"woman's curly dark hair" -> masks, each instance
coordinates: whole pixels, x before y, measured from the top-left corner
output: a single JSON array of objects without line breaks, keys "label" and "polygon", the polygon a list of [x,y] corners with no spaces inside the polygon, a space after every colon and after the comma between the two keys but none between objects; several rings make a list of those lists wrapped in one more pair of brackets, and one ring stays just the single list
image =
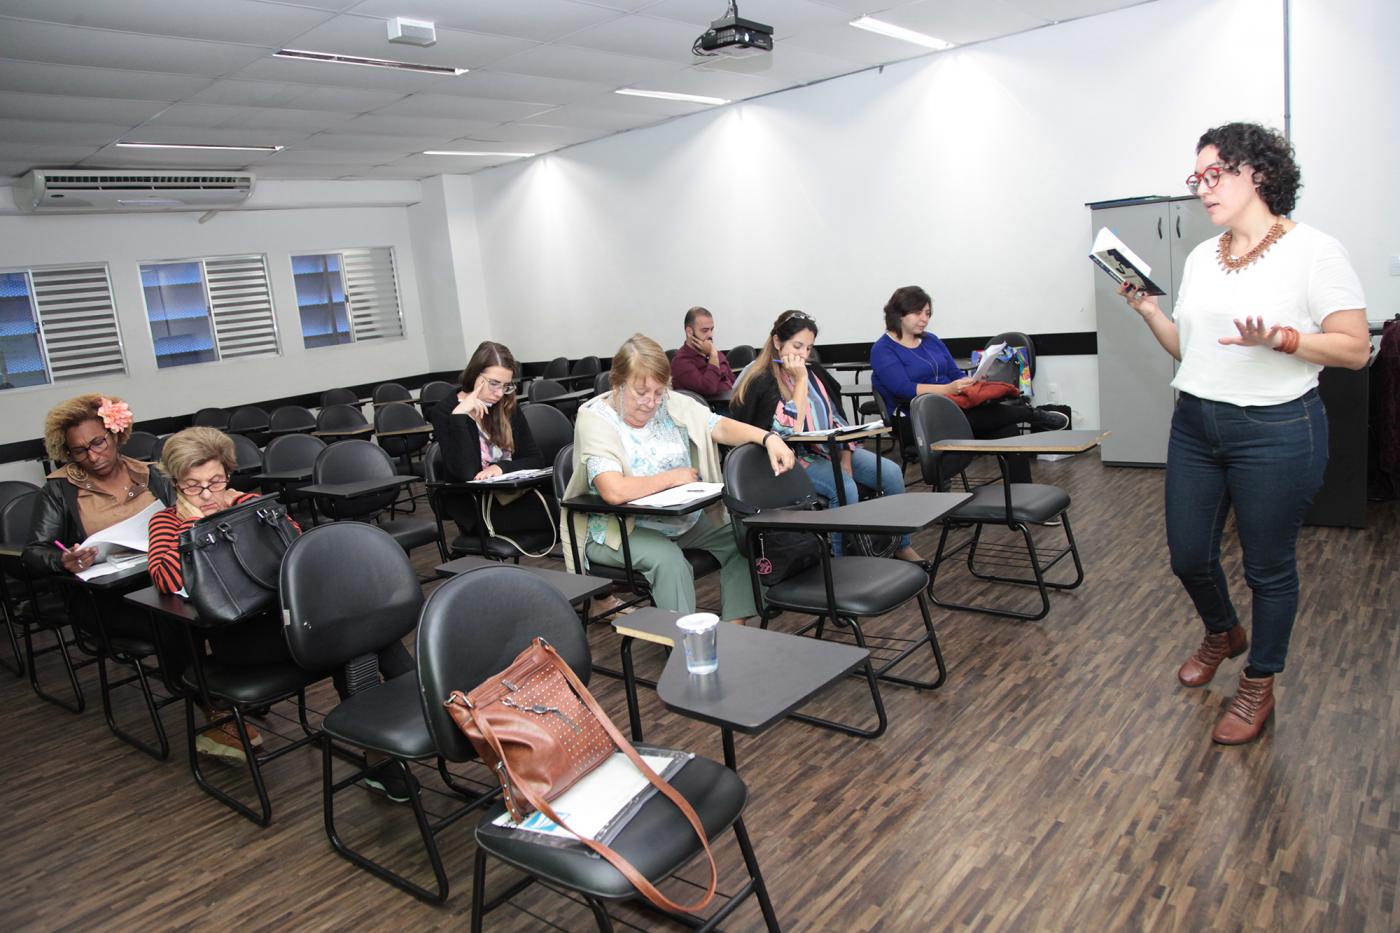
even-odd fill
[{"label": "woman's curly dark hair", "polygon": [[1196,153],[1213,144],[1218,150],[1222,164],[1231,169],[1237,169],[1242,165],[1249,165],[1254,171],[1254,181],[1261,197],[1271,212],[1278,216],[1290,214],[1296,206],[1298,191],[1302,187],[1301,174],[1295,159],[1292,145],[1278,132],[1258,124],[1235,122],[1210,129],[1201,136],[1196,147]]}]

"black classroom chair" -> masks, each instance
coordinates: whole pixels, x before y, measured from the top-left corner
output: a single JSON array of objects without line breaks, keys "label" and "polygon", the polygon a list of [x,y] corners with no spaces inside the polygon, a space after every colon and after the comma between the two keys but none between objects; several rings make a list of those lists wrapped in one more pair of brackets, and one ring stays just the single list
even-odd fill
[{"label": "black classroom chair", "polygon": [[226,432],[232,435],[245,435],[258,446],[266,444],[271,422],[269,414],[258,406],[248,405],[237,409],[230,415]]},{"label": "black classroom chair", "polygon": [[[61,594],[51,580],[36,580],[23,564],[20,553],[28,537],[34,511],[39,501],[40,491],[29,484],[12,481],[4,484],[8,499],[0,509],[0,540],[5,548],[0,554],[0,599],[9,628],[12,648],[16,653],[16,668],[27,669],[31,687],[37,696],[73,713],[82,713],[86,707],[85,698],[75,671],[93,661],[74,663],[69,649],[76,644],[76,634],[71,639],[64,631],[69,622],[67,608]],[[73,696],[72,703],[48,692],[41,685],[35,659],[49,654],[57,654],[63,663]],[[35,648],[35,636],[45,631],[54,638],[54,645],[44,648]],[[24,650],[21,663],[16,637],[24,639]]]},{"label": "black classroom chair", "polygon": [[241,492],[252,492],[259,490],[259,483],[254,477],[263,470],[263,452],[251,437],[243,434],[229,434],[234,444],[237,465],[229,479],[230,485]]},{"label": "black classroom chair", "polygon": [[[764,449],[751,443],[732,450],[724,465],[727,505],[740,551],[749,560],[751,583],[764,628],[782,610],[816,617],[797,631],[824,637],[828,629],[849,630],[855,644],[870,650],[879,664],[871,673],[870,682],[880,722],[877,730],[858,730],[830,723],[819,723],[853,734],[873,736],[884,730],[885,716],[875,679],[923,689],[936,689],[946,681],[946,667],[926,599],[929,577],[921,565],[895,558],[855,556],[832,557],[827,531],[813,531],[821,541],[819,565],[800,571],[772,585],[764,585],[756,570],[754,556],[759,550],[761,536],[743,526],[743,518],[760,512],[785,509],[820,500],[804,470],[794,469],[775,477]],[[917,601],[924,631],[914,638],[866,635],[861,620],[885,615],[913,600]],[[890,672],[926,643],[930,648],[939,674],[932,681],[896,675]]]},{"label": "black classroom chair", "polygon": [[[997,455],[1003,483],[972,487],[973,497],[943,519],[937,550],[930,566],[928,596],[941,606],[1033,621],[1044,618],[1050,610],[1048,589],[1074,589],[1083,582],[1084,572],[1068,513],[1071,501],[1065,490],[1053,485],[1010,482],[1006,455]],[[962,410],[948,398],[932,394],[916,397],[911,406],[911,419],[925,481],[936,491],[947,490],[952,477],[962,473],[977,454],[937,452],[930,446],[939,441],[970,439],[974,435]],[[1034,586],[1040,598],[1040,609],[1026,611],[999,605],[959,603],[937,597],[936,582],[942,563],[965,551],[968,572],[979,580]],[[1065,536],[1065,546],[1042,560],[1032,534],[1032,526],[1047,524],[1059,520]],[[982,540],[985,525],[999,525],[1021,535],[1025,549]],[[1047,581],[1045,573],[1066,556],[1072,557],[1076,575],[1068,582]],[[1003,575],[980,569],[988,565],[1022,567],[1028,566],[1032,577]],[[951,531],[971,527],[969,538],[949,549],[948,544]],[[978,565],[979,553],[985,564]]]},{"label": "black classroom chair", "polygon": [[[286,635],[290,653],[302,667],[311,670],[344,670],[347,696],[326,715],[321,725],[323,823],[332,848],[348,861],[427,902],[441,905],[448,895],[448,882],[435,839],[436,834],[469,812],[490,802],[496,792],[465,791],[452,781],[439,757],[423,713],[416,670],[381,682],[376,653],[383,646],[402,639],[416,627],[424,596],[410,561],[390,536],[372,525],[341,523],[314,528],[296,540],[286,553],[281,570],[281,600],[287,614]],[[385,769],[397,770],[408,789],[411,809],[435,876],[436,890],[429,890],[348,846],[336,829],[335,798],[342,791]],[[436,758],[447,784],[468,798],[466,806],[433,822],[424,811],[419,786],[407,762]],[[387,758],[374,764],[360,757],[354,773],[336,780],[333,770],[333,742]]]},{"label": "black classroom chair", "polygon": [[307,408],[297,405],[285,405],[277,408],[271,414],[268,432],[272,435],[279,436],[287,434],[308,433],[316,429],[316,416]]},{"label": "black classroom chair", "polygon": [[[430,508],[434,515],[439,553],[444,562],[463,556],[476,555],[494,560],[518,563],[522,554],[520,548],[501,537],[489,535],[481,518],[481,492],[473,488],[446,481],[442,450],[435,441],[425,452],[424,463]],[[553,544],[553,534],[542,530],[532,530],[513,535],[514,541],[531,553],[542,553]],[[472,531],[466,534],[455,533],[449,538],[448,529],[455,512],[465,512],[475,517]],[[543,407],[558,417],[563,417],[551,409]]]},{"label": "black classroom chair", "polygon": [[[386,520],[381,515],[398,500],[399,486],[350,499],[316,497],[318,511],[335,521],[350,520],[375,523],[394,538],[405,552],[434,541],[437,530],[433,521],[420,518],[392,517]],[[374,444],[364,440],[347,440],[327,446],[318,456],[313,466],[313,483],[348,483],[363,480],[386,478],[396,475],[394,465],[386,452]]]},{"label": "black classroom chair", "polygon": [[155,452],[158,446],[163,446],[159,437],[149,432],[141,431],[132,431],[125,444],[122,445],[121,451],[123,455],[139,461],[152,462],[159,456]]},{"label": "black classroom chair", "polygon": [[[17,637],[22,625],[17,615],[21,608],[20,592],[21,582],[18,572],[12,577],[0,554],[0,607],[13,657],[13,664],[4,661],[0,665],[22,678],[25,668]],[[9,503],[20,498],[37,494],[39,488],[26,482],[16,480],[0,481],[0,516]],[[7,529],[0,522],[0,541],[6,549],[23,549],[23,535],[28,529]],[[26,518],[32,514],[33,501],[21,507]],[[8,530],[19,532],[13,540],[4,532]],[[12,602],[11,589],[13,584],[15,596]]]},{"label": "black classroom chair", "polygon": [[192,419],[192,425],[199,427],[211,427],[226,431],[229,421],[229,413],[220,408],[207,407],[201,409],[195,413]]},{"label": "black classroom chair", "polygon": [[347,388],[332,388],[322,392],[320,402],[322,408],[334,405],[345,405],[358,406],[360,399],[356,392]]},{"label": "black classroom chair", "polygon": [[[437,752],[450,762],[475,761],[476,753],[442,704],[454,689],[467,692],[504,669],[538,636],[551,643],[585,685],[593,671],[586,637],[568,600],[544,582],[517,567],[488,567],[457,576],[444,583],[428,598],[419,621],[417,654],[421,703]],[[493,902],[486,897],[487,856],[509,864],[544,883],[582,894],[602,932],[613,929],[604,904],[638,898],[636,890],[616,869],[581,846],[564,848],[531,842],[531,835],[491,825],[505,808],[497,802],[480,818],[476,831],[471,931],[480,932],[484,913],[521,889],[515,884]],[[693,806],[711,841],[731,826],[747,869],[747,880],[709,920],[687,916],[676,918],[699,929],[717,929],[750,894],[755,895],[769,933],[780,930],[742,816],[748,790],[736,774],[715,761],[695,755],[669,782]],[[669,877],[702,854],[700,844],[687,820],[667,798],[657,795],[649,799],[610,845],[654,884]]]},{"label": "black classroom chair", "polygon": [[459,389],[456,385],[440,380],[435,380],[424,384],[420,390],[419,401],[420,408],[425,418],[429,418],[433,409],[443,399],[454,396]]},{"label": "black classroom chair", "polygon": [[412,396],[408,389],[399,383],[391,382],[385,382],[376,386],[372,393],[372,402],[377,406],[397,402],[412,402]]},{"label": "black classroom chair", "polygon": [[316,433],[325,435],[328,442],[351,436],[356,432],[369,426],[358,406],[350,404],[333,404],[322,408],[316,418]]},{"label": "black classroom chair", "polygon": [[[301,469],[311,469],[320,453],[327,446],[324,441],[309,434],[295,433],[274,437],[263,451],[262,470],[266,473],[280,472]],[[310,473],[308,479],[300,481],[289,481],[276,483],[279,499],[291,509],[299,505],[309,507],[306,497],[299,495],[299,489],[310,483]]]}]

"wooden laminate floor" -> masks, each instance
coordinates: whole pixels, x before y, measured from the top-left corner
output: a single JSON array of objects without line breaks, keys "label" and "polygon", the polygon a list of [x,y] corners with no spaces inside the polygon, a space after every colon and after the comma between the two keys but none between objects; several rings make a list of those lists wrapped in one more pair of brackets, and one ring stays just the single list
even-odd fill
[{"label": "wooden laminate floor", "polygon": [[[1300,546],[1304,598],[1287,672],[1278,679],[1278,714],[1259,743],[1234,749],[1211,745],[1208,732],[1232,693],[1243,659],[1227,662],[1216,682],[1198,691],[1178,687],[1173,672],[1200,637],[1189,602],[1168,569],[1161,515],[1162,472],[1104,468],[1092,456],[1036,467],[1038,478],[1069,487],[1088,579],[1078,591],[1056,594],[1047,620],[1027,624],[967,613],[936,612],[950,678],[936,693],[887,687],[891,727],[878,741],[861,741],[790,722],[738,742],[740,772],[752,792],[746,818],[779,915],[788,930],[1396,930],[1400,865],[1400,527],[1397,504],[1373,504],[1369,530],[1305,529]],[[261,830],[200,792],[188,772],[178,705],[164,714],[176,746],[169,763],[157,763],[114,739],[103,722],[93,670],[82,674],[90,709],[77,717],[41,701],[22,682],[0,672],[0,927],[7,929],[463,929],[470,900],[471,820],[450,827],[440,838],[454,893],[442,910],[425,906],[334,856],[322,831],[318,753],[302,749],[267,768],[275,822]],[[346,794],[341,826],[353,842],[424,876],[410,811],[355,790]],[[487,918],[488,930],[590,929],[591,917],[579,903],[535,885]],[[642,711],[649,739],[720,757],[717,729],[669,714],[644,690]],[[851,680],[814,705],[825,714],[858,718],[868,711],[868,696]],[[736,887],[742,862],[728,834],[717,847],[724,890]],[[620,685],[595,677],[595,693],[618,722],[626,722]],[[668,929],[653,916],[624,905],[612,911],[624,929]],[[615,664],[617,639],[601,627],[591,633],[595,659]],[[726,925],[733,930],[762,929],[757,907],[749,902]],[[1238,548],[1229,546],[1226,566],[1247,619]],[[907,630],[918,623],[910,608],[875,629]],[[249,789],[234,767],[210,766],[234,787]],[[493,865],[487,885],[497,891],[515,876]],[[117,707],[128,722],[142,713],[129,695]],[[657,670],[659,652],[640,650],[643,672]],[[312,703],[325,710],[335,695],[322,685]],[[290,734],[290,722],[274,715],[268,731]],[[448,799],[430,790],[428,807],[442,813]],[[52,658],[40,668],[51,683],[59,672]],[[714,583],[704,583],[700,601],[714,603]],[[425,576],[433,557],[424,550],[416,559]],[[915,540],[930,555],[931,534]]]}]

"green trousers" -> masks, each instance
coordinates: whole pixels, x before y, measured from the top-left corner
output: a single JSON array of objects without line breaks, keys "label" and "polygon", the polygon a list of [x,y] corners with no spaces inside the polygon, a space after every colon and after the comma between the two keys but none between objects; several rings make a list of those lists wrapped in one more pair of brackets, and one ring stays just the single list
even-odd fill
[{"label": "green trousers", "polygon": [[[673,539],[651,529],[636,528],[629,535],[629,543],[634,569],[642,574],[649,583],[656,605],[663,609],[685,613],[696,611],[695,583],[691,566],[682,553],[683,549],[704,550],[713,555],[721,565],[721,618],[725,620],[742,619],[756,615],[747,560],[738,551],[729,521],[717,524],[703,514],[699,522],[681,537]],[[589,561],[612,567],[625,567],[622,551],[590,541],[585,550]]]}]

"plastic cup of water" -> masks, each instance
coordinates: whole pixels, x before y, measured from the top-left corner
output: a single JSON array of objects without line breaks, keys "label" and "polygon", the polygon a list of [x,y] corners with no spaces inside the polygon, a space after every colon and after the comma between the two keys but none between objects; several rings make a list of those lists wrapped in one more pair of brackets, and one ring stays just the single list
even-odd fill
[{"label": "plastic cup of water", "polygon": [[677,621],[677,625],[683,634],[683,643],[688,673],[696,674],[706,674],[715,671],[718,665],[717,650],[717,627],[719,623],[719,617],[712,613],[695,613],[684,616]]}]

